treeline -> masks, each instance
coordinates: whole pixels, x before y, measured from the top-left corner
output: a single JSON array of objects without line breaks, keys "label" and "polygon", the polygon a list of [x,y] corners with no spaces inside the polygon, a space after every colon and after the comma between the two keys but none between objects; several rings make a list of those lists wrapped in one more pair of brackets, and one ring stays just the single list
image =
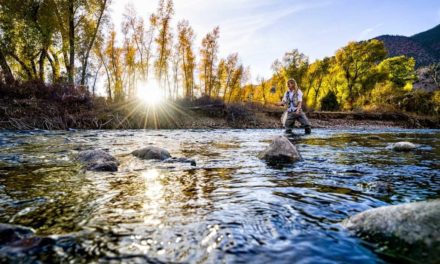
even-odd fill
[{"label": "treeline", "polygon": [[[428,92],[421,90],[414,90],[413,85],[418,79],[415,68],[415,59],[403,56],[387,58],[387,53],[381,41],[373,39],[368,41],[352,42],[336,51],[335,55],[310,63],[308,57],[297,50],[286,53],[281,60],[276,60],[272,66],[274,73],[271,79],[267,80],[261,79],[257,86],[247,88],[254,91],[248,92],[264,104],[278,101],[285,90],[285,81],[290,78],[295,78],[304,93],[308,107],[317,110],[333,111],[338,110],[367,110],[390,111],[405,111],[431,115],[440,113],[440,91]],[[436,83],[439,89],[440,64],[431,65],[426,72],[426,77]]]},{"label": "treeline", "polygon": [[[130,4],[126,6],[120,32],[116,32],[110,18],[111,0],[22,0],[18,5],[16,0],[0,0],[0,86],[18,87],[18,83],[35,81],[63,88],[66,84],[87,90],[94,95],[98,85],[104,85],[107,102],[123,102],[134,98],[138,90],[153,87],[161,90],[171,101],[182,97],[191,100],[197,97],[220,99],[227,103],[240,102],[260,103],[266,105],[278,102],[285,92],[287,79],[295,78],[303,91],[309,108],[319,110],[401,110],[423,114],[439,114],[440,95],[438,91],[428,93],[414,90],[412,85],[417,79],[414,59],[402,56],[388,58],[383,42],[376,40],[350,43],[336,52],[334,56],[311,62],[307,56],[296,50],[287,53],[272,64],[273,74],[269,79],[258,77],[258,84],[251,85],[249,67],[244,67],[237,52],[223,58],[219,58],[219,46],[220,28],[216,27],[205,35],[200,43],[195,43],[196,34],[187,20],[174,22],[174,5],[172,0],[160,0],[156,11],[145,21]],[[440,66],[433,64],[426,73],[438,86]]]},{"label": "treeline", "polygon": [[174,5],[172,0],[160,0],[158,8],[146,22],[130,4],[126,6],[120,32],[116,32],[109,16],[110,0],[26,0],[19,4],[14,0],[2,0],[0,7],[0,80],[4,83],[13,83],[17,81],[39,81],[52,84],[63,83],[85,86],[94,94],[98,83],[104,83],[107,100],[114,102],[124,101],[135,97],[137,89],[144,89],[148,85],[160,90],[171,100],[179,97],[192,98],[198,96],[219,97],[229,102],[249,78],[249,70],[243,66],[237,53],[232,54],[225,58],[218,58],[220,28],[216,27],[203,38],[198,49],[196,49],[195,33],[187,20],[178,21],[177,28],[173,28]]}]

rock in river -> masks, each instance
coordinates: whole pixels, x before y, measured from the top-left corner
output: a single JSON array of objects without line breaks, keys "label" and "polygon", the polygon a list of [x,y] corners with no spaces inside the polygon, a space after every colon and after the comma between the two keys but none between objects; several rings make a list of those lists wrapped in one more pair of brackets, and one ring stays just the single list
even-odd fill
[{"label": "rock in river", "polygon": [[440,199],[430,201],[409,203],[400,205],[386,206],[369,210],[353,216],[343,222],[343,226],[355,234],[362,237],[371,242],[376,242],[386,246],[394,251],[400,251],[412,259],[429,263],[440,263]]},{"label": "rock in river", "polygon": [[6,224],[0,223],[0,259],[2,259],[2,256],[10,252],[16,252],[25,250],[29,250],[37,248],[41,248],[45,246],[50,245],[54,243],[53,239],[45,237],[41,237],[35,236],[35,232],[33,229],[22,226],[16,225]]},{"label": "rock in river", "polygon": [[28,238],[34,235],[34,231],[30,228],[25,227],[16,225],[13,225],[0,223],[0,245],[3,245],[8,243],[12,243],[23,239]]},{"label": "rock in river", "polygon": [[416,145],[410,142],[398,142],[394,144],[392,144],[392,149],[396,151],[410,151],[416,149]]},{"label": "rock in river", "polygon": [[88,151],[83,151],[79,153],[77,159],[86,166],[87,170],[94,171],[110,171],[112,172],[117,171],[119,163],[117,159],[106,152],[102,150],[86,150]]},{"label": "rock in river", "polygon": [[139,158],[148,160],[151,159],[161,160],[165,160],[171,157],[170,153],[166,150],[158,147],[148,147],[138,150],[132,152],[133,155]]},{"label": "rock in river", "polygon": [[270,163],[287,163],[296,161],[301,160],[301,156],[294,145],[284,136],[277,136],[272,142],[265,150],[258,155],[259,158],[265,160]]}]

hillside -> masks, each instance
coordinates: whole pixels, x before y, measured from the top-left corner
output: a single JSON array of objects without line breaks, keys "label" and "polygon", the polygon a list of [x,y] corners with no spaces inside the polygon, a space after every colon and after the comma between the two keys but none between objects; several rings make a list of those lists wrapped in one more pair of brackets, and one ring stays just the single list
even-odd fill
[{"label": "hillside", "polygon": [[426,31],[415,35],[411,37],[413,39],[426,46],[430,48],[438,54],[440,54],[440,25]]},{"label": "hillside", "polygon": [[415,35],[411,37],[403,36],[388,35],[384,35],[374,38],[383,41],[390,57],[395,56],[404,55],[415,58],[417,63],[417,67],[427,66],[428,65],[436,62],[440,62],[440,25],[424,32]]}]

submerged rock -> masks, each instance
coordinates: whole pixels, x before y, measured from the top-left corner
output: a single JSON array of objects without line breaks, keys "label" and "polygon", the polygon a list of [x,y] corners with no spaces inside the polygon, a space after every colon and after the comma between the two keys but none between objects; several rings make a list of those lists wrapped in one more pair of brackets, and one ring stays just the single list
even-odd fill
[{"label": "submerged rock", "polygon": [[387,248],[400,254],[404,254],[410,258],[416,259],[420,262],[424,258],[430,263],[440,263],[440,199],[430,201],[409,203],[401,205],[387,206],[368,210],[353,216],[345,220],[342,225],[355,234],[362,237],[371,242],[376,242],[380,244],[387,245]]},{"label": "submerged rock", "polygon": [[171,157],[170,153],[166,150],[158,147],[148,147],[138,150],[132,152],[133,155],[141,159],[145,159],[148,160],[152,159],[161,160],[165,160]]},{"label": "submerged rock", "polygon": [[366,137],[367,139],[372,140],[383,140],[383,138],[377,135],[370,135]]},{"label": "submerged rock", "polygon": [[367,188],[375,192],[380,193],[384,193],[388,194],[392,192],[393,192],[393,187],[392,183],[383,181],[375,181],[367,184]]},{"label": "submerged rock", "polygon": [[392,149],[396,151],[410,151],[416,149],[417,147],[416,145],[410,142],[398,142],[394,144],[392,144]]},{"label": "submerged rock", "polygon": [[0,256],[7,255],[12,252],[14,253],[28,251],[36,250],[40,250],[47,246],[54,244],[54,240],[48,237],[41,237],[35,236],[35,232],[33,229],[22,226],[17,225],[5,224],[0,224]]},{"label": "submerged rock", "polygon": [[35,234],[33,229],[17,225],[5,224],[0,223],[0,245],[4,245],[10,243],[11,243],[24,239],[31,237]]},{"label": "submerged rock", "polygon": [[197,165],[195,160],[194,159],[190,159],[181,157],[181,158],[172,157],[172,158],[167,159],[163,162],[168,163],[190,163],[192,167]]},{"label": "submerged rock", "polygon": [[106,152],[102,150],[86,150],[88,151],[83,151],[78,154],[77,160],[84,164],[87,170],[94,171],[109,171],[113,172],[118,170],[119,163],[117,159]]},{"label": "submerged rock", "polygon": [[18,225],[4,224],[0,224],[0,263],[44,263],[48,262],[52,263],[62,263],[69,262],[67,253],[73,254],[81,252],[81,247],[76,242],[76,238],[72,236],[37,236],[34,230],[30,228]]},{"label": "submerged rock", "polygon": [[284,136],[277,136],[267,148],[258,155],[259,158],[264,160],[270,163],[287,163],[296,161],[301,160],[301,156],[294,145]]}]

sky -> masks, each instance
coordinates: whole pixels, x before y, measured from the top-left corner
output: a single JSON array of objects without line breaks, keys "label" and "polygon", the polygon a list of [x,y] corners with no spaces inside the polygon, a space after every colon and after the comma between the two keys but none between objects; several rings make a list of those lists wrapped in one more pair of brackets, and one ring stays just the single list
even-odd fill
[{"label": "sky", "polygon": [[[285,52],[296,49],[308,56],[312,62],[317,59],[321,59],[326,56],[332,56],[336,50],[344,46],[350,41],[364,40],[385,34],[410,36],[429,29],[440,24],[440,0],[435,0],[174,0],[175,10],[173,25],[175,30],[178,20],[187,19],[197,34],[195,50],[199,51],[201,39],[216,26],[220,26],[220,48],[219,57],[225,57],[231,53],[238,52],[244,66],[250,66],[251,72],[251,80],[255,80],[259,76],[267,78],[271,77],[271,65],[275,59],[281,58]],[[119,29],[126,4],[131,3],[142,17],[148,18],[157,8],[158,0],[114,0],[112,6],[112,18],[116,28]]]}]

